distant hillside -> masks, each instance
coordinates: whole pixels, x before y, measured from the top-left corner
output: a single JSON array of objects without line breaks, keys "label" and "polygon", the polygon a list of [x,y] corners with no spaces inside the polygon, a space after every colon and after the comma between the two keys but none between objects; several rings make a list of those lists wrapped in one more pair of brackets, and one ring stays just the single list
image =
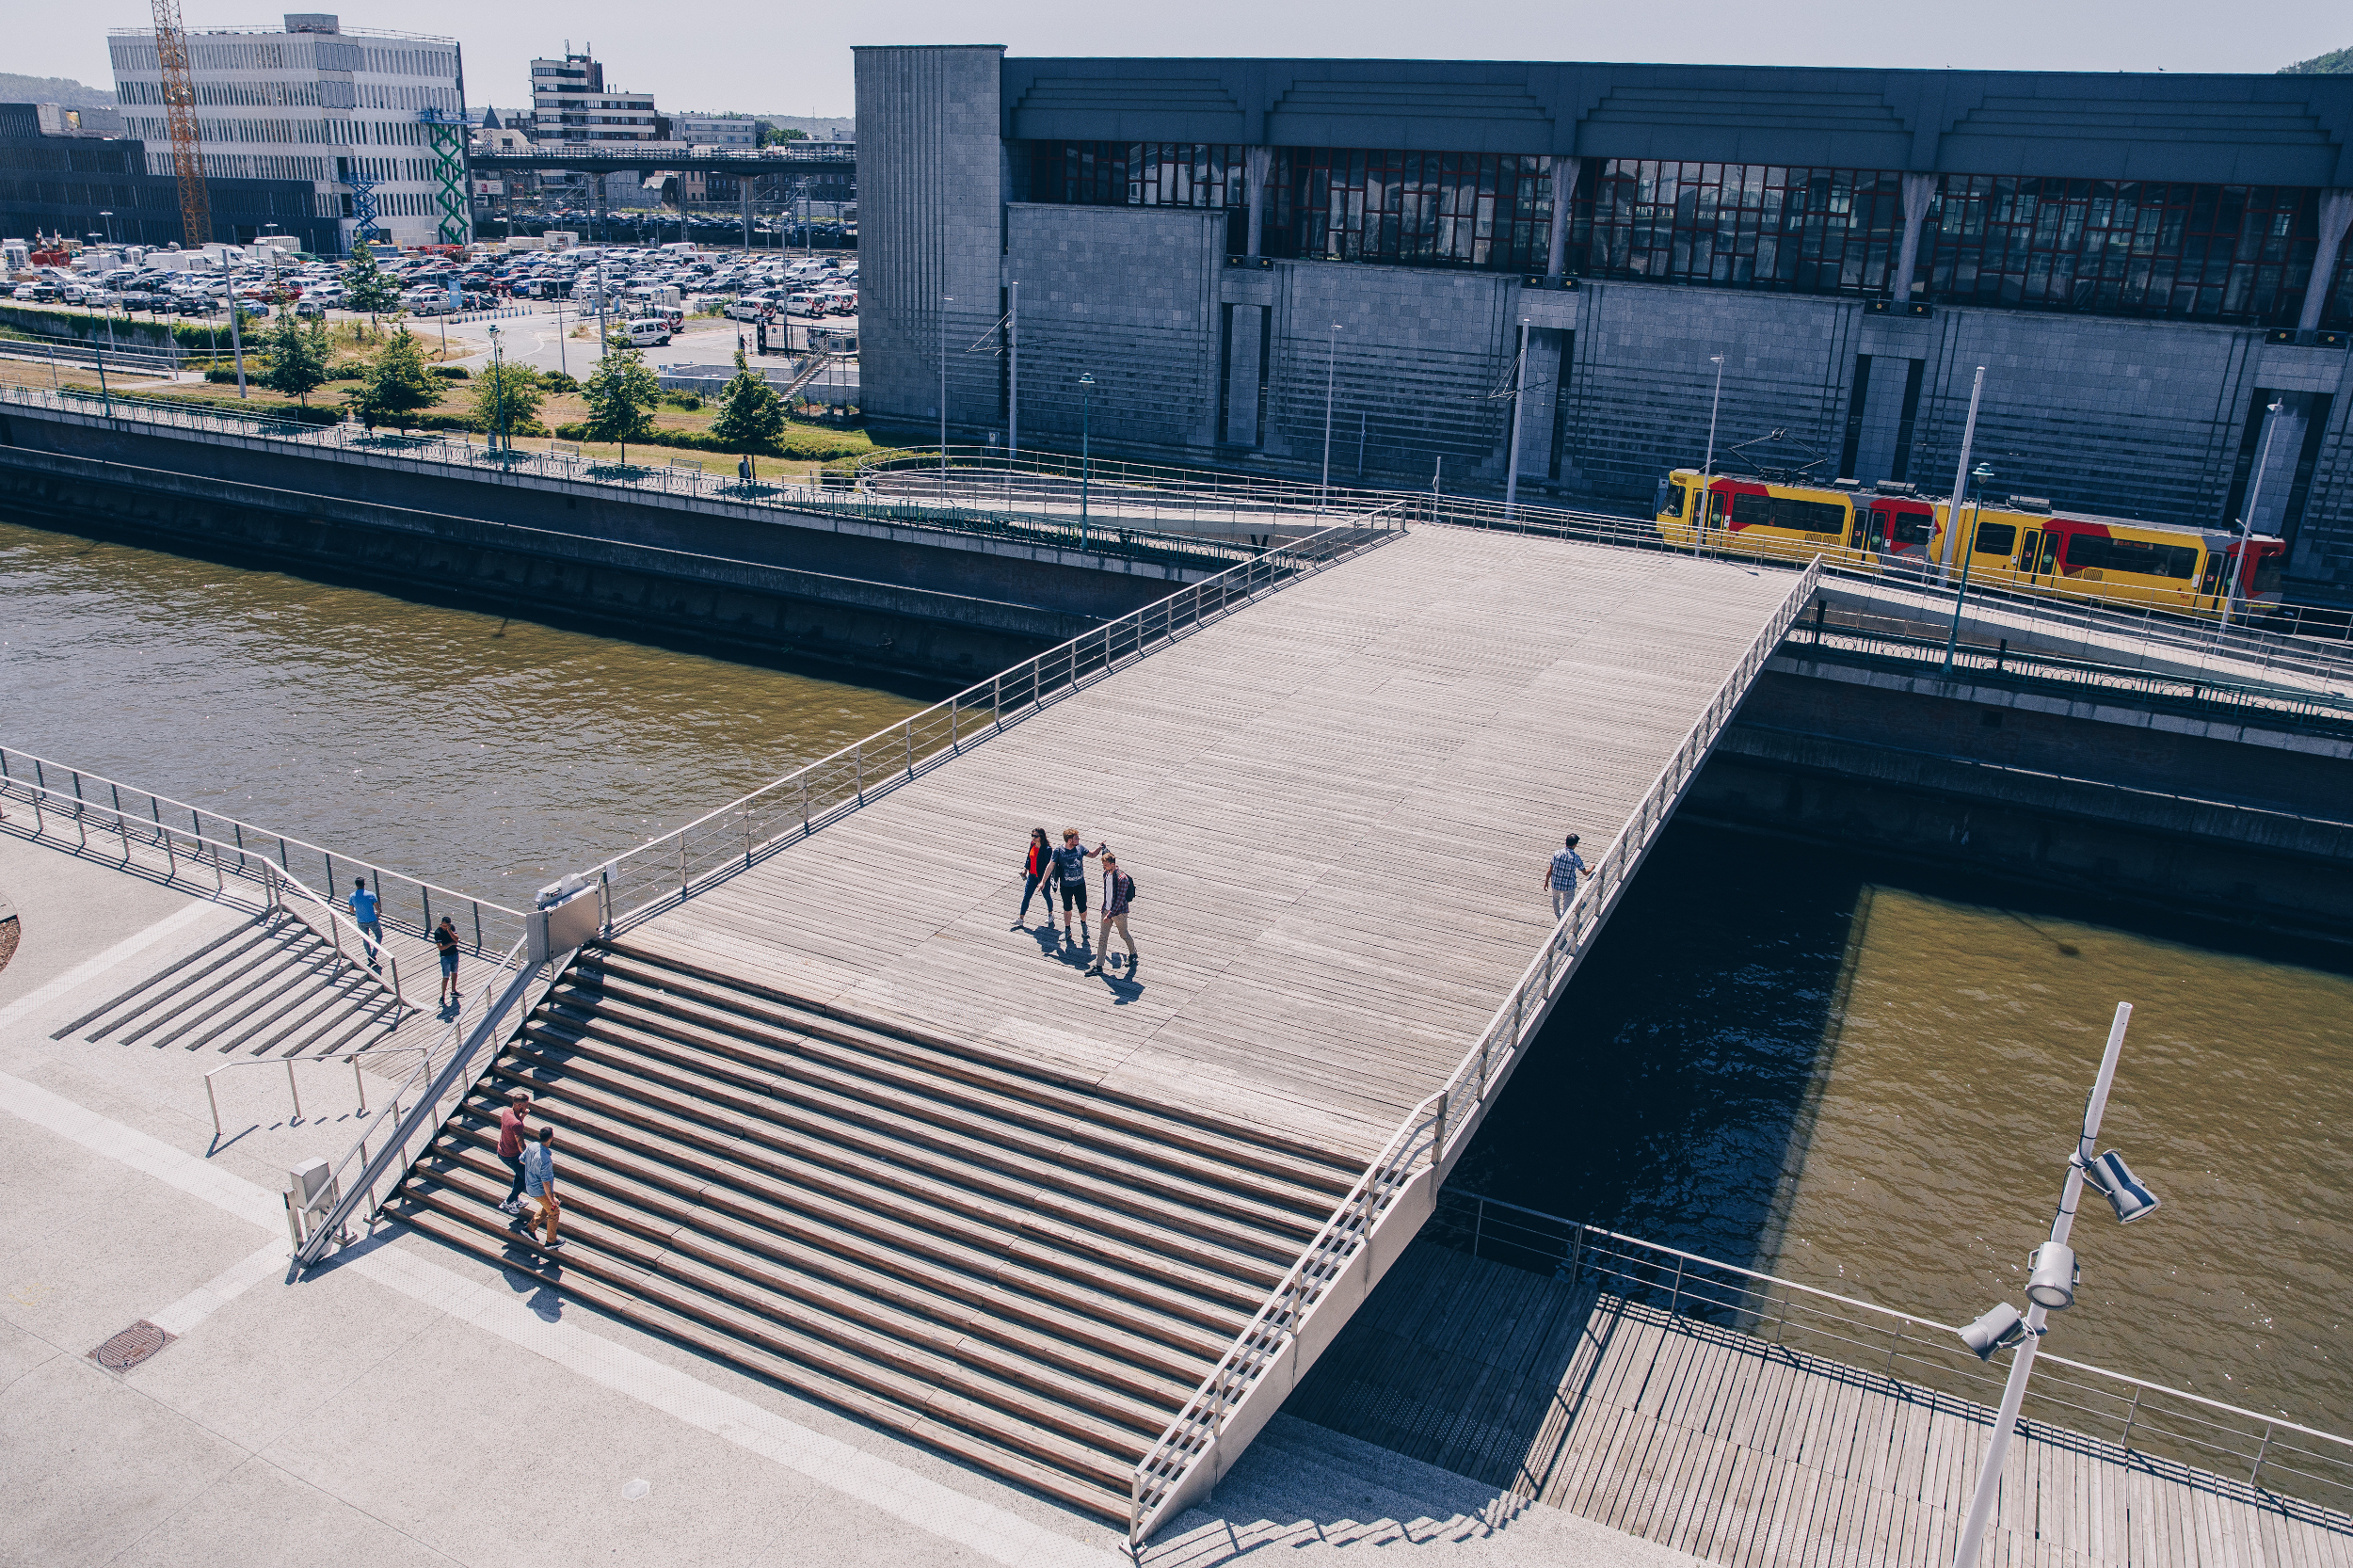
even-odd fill
[{"label": "distant hillside", "polygon": [[70,78],[43,77],[0,72],[0,101],[19,103],[51,103],[72,108],[116,106],[116,98],[111,90],[94,88]]},{"label": "distant hillside", "polygon": [[2281,69],[2281,73],[2286,74],[2353,73],[2353,47],[2336,50]]}]

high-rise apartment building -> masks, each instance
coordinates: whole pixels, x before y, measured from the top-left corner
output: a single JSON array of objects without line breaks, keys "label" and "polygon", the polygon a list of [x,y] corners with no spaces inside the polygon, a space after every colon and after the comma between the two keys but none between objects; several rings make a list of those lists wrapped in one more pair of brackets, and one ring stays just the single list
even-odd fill
[{"label": "high-rise apartment building", "polygon": [[603,66],[587,53],[568,53],[560,58],[537,58],[531,61],[534,137],[544,146],[565,142],[653,141],[661,138],[651,93],[630,93],[606,87]]},{"label": "high-rise apartment building", "polygon": [[[207,174],[223,179],[294,180],[312,185],[318,217],[334,219],[346,249],[371,200],[383,239],[399,244],[433,243],[449,215],[424,112],[465,118],[462,63],[456,40],[403,33],[343,30],[332,14],[298,13],[283,17],[283,30],[231,29],[190,31],[187,40],[197,117]],[[174,170],[153,32],[128,28],[110,35],[109,48],[126,134],[146,140],[149,171],[168,176]],[[456,193],[463,217],[463,185]]]},{"label": "high-rise apartment building", "polygon": [[751,116],[731,115],[679,114],[670,117],[671,137],[690,147],[715,147],[726,151],[753,150],[759,146],[759,121]]}]

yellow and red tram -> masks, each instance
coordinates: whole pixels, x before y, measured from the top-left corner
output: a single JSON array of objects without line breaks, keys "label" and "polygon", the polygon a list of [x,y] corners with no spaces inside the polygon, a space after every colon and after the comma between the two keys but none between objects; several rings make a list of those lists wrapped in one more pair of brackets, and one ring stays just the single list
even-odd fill
[{"label": "yellow and red tram", "polygon": [[[1960,525],[1973,542],[1972,581],[2043,588],[2207,615],[2218,615],[2228,600],[2239,607],[2281,602],[2285,544],[2280,539],[2073,512],[2032,497],[2012,496],[1962,505]],[[1946,498],[1920,496],[1911,485],[1859,486],[1787,483],[1676,469],[1660,483],[1655,519],[1662,538],[1673,545],[1798,560],[1818,556],[1868,569],[1944,565],[1953,509]]]}]

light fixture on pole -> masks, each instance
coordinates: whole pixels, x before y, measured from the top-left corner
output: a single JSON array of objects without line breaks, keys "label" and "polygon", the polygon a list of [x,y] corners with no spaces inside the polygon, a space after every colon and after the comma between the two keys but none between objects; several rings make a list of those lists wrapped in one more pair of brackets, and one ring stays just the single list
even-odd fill
[{"label": "light fixture on pole", "polygon": [[1523,408],[1530,321],[1523,317],[1519,324],[1519,343],[1514,367],[1512,404],[1512,427],[1507,448],[1507,479],[1504,515],[1507,521],[1514,516]]},{"label": "light fixture on pole", "polygon": [[1965,1345],[1982,1360],[2014,1339],[2017,1344],[1971,1505],[1952,1562],[1954,1568],[1977,1568],[1984,1534],[2001,1486],[2005,1462],[2049,1311],[2065,1310],[2074,1303],[2080,1274],[2069,1237],[2086,1182],[2108,1195],[2120,1221],[2130,1223],[2155,1211],[2161,1204],[2131,1173],[2115,1150],[2096,1157],[2093,1153],[2132,1011],[2131,1003],[2118,1004],[2094,1084],[2087,1101],[2077,1144],[2069,1158],[2061,1198],[2046,1241],[2033,1252],[2026,1292],[2031,1304],[2023,1316],[2009,1304],[2002,1303],[1959,1333]]},{"label": "light fixture on pole", "polygon": [[1975,431],[1985,376],[1985,367],[1981,365],[1976,368],[1973,389],[1962,438],[1960,457],[1948,504],[1951,509],[1941,555],[1941,569],[1949,574],[1958,523],[1958,510],[1966,488]]},{"label": "light fixture on pole", "polygon": [[944,502],[947,490],[948,447],[948,335],[947,306],[953,302],[953,296],[941,296],[938,315],[938,355],[939,387],[938,424],[939,430],[938,475],[939,492]]},{"label": "light fixture on pole", "polygon": [[1702,552],[1709,503],[1712,493],[1712,471],[1713,450],[1717,434],[1723,373],[1728,357],[1722,353],[1711,357],[1710,361],[1717,367],[1711,407],[1710,423],[1702,476],[1702,485],[1693,508],[1694,551],[1696,556]]},{"label": "light fixture on pole", "polygon": [[2233,547],[2226,548],[2223,580],[2219,586],[2220,627],[2227,630],[2237,587],[2251,550],[2252,523],[2260,495],[2278,415],[2283,410],[2284,398],[2277,398],[2265,407],[2265,433],[2246,505],[2238,521],[2240,537]]},{"label": "light fixture on pole", "polygon": [[1008,352],[1008,485],[1012,468],[1017,460],[1018,449],[1018,320],[1019,280],[1013,280],[1009,286],[1009,307],[1007,318]]},{"label": "light fixture on pole", "polygon": [[506,437],[504,411],[504,387],[501,328],[493,324],[488,329],[492,354],[491,371],[494,404],[493,429],[489,445],[493,452],[511,451],[511,443]]},{"label": "light fixture on pole", "polygon": [[1090,373],[1082,373],[1079,382],[1082,392],[1081,496],[1080,548],[1083,552],[1087,544],[1091,471],[1091,394],[1096,383]]},{"label": "light fixture on pole", "polygon": [[[1961,547],[1961,568],[1958,584],[1954,612],[1943,665],[1943,674],[1949,679],[1953,668],[1971,565],[1976,552],[1978,529],[1981,520],[1982,496],[1985,483],[1995,476],[1989,464],[1981,464],[1969,474],[1975,489],[1975,499],[1971,507],[1969,528]],[[1950,526],[1958,536],[1960,528],[1960,507],[1957,501],[1953,507]]]},{"label": "light fixture on pole", "polygon": [[1323,437],[1321,477],[1320,485],[1319,512],[1327,505],[1336,373],[1337,335],[1342,328],[1341,324],[1334,323],[1329,331],[1327,359],[1327,392]]}]

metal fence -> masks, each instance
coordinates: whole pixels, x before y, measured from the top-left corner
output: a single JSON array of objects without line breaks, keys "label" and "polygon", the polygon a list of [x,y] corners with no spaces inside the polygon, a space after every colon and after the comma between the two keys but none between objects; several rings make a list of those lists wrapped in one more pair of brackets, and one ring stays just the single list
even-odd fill
[{"label": "metal fence", "polygon": [[[2235,623],[2224,628],[2211,616],[2081,592],[2059,583],[2022,585],[1977,581],[1967,588],[1972,608],[2003,611],[2038,632],[2110,649],[2125,644],[2343,678],[2353,676],[2353,613],[2294,605],[2239,605]],[[1407,492],[1097,458],[1087,464],[1093,484],[1138,507],[1162,506],[1161,517],[1177,518],[1189,507],[1273,518],[1407,500],[1413,520],[1689,555],[1694,546],[1670,543],[1649,518],[1431,492]],[[1074,487],[1081,464],[1067,455],[950,445],[944,466],[937,447],[896,450],[861,462],[860,476],[905,493],[942,488],[974,494],[999,488]],[[1705,556],[1799,569],[1820,558],[1825,575],[1845,590],[1878,588],[1916,601],[1941,602],[1947,616],[1958,585],[1932,564],[1906,561],[1856,562],[1808,541],[1763,536],[1742,531],[1710,530],[1697,548]]]},{"label": "metal fence", "polygon": [[[1998,1404],[2006,1368],[1977,1361],[1948,1324],[1469,1192],[1446,1191],[1422,1236],[1459,1251],[1579,1285],[1677,1317],[1749,1336],[1792,1352],[1813,1356],[1989,1407]],[[2353,1507],[2353,1440],[2044,1352],[2027,1393],[2025,1430],[2036,1420],[2342,1514]]]},{"label": "metal fence", "polygon": [[1139,1547],[1163,1517],[1192,1469],[1208,1454],[1238,1405],[1272,1368],[1327,1292],[1357,1260],[1372,1233],[1416,1179],[1427,1172],[1444,1173],[1479,1120],[1489,1096],[1507,1079],[1693,777],[1704,764],[1746,692],[1815,591],[1819,570],[1809,567],[1745,652],[1640,801],[1614,842],[1600,855],[1574,899],[1447,1082],[1410,1112],[1137,1467],[1131,1478],[1129,1544]]},{"label": "metal fence", "polygon": [[958,755],[964,748],[1272,590],[1396,536],[1400,525],[1386,517],[1353,521],[1266,552],[1088,632],[624,854],[596,871],[607,930],[621,930],[863,806],[872,798]]},{"label": "metal fence", "polygon": [[[116,824],[146,824],[137,830],[152,835],[166,830],[233,851],[226,866],[231,874],[259,879],[261,865],[273,864],[286,876],[334,894],[363,875],[377,897],[381,923],[424,937],[442,916],[452,917],[463,942],[478,956],[511,944],[522,935],[524,912],[330,852],[314,844],[5,745],[0,745],[0,796],[43,802],[51,814],[60,814],[60,828],[84,825],[93,813]],[[169,878],[199,877],[222,866],[210,859],[192,858],[168,867]]]}]

